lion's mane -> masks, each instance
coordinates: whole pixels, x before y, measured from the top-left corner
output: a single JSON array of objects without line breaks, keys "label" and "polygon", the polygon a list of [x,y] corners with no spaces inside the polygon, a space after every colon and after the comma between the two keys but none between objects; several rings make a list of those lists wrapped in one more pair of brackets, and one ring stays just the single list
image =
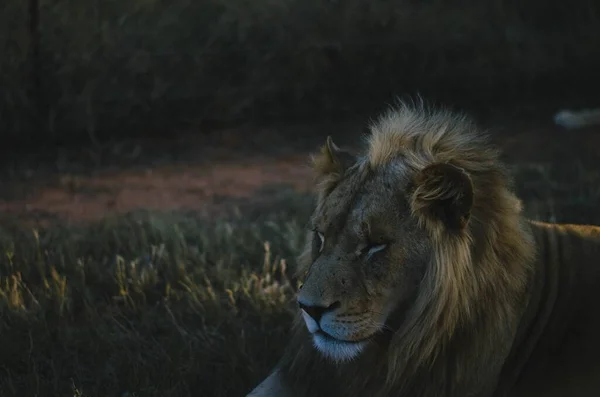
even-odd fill
[{"label": "lion's mane", "polygon": [[[414,300],[402,313],[390,317],[389,326],[393,331],[357,360],[345,363],[333,363],[323,359],[312,346],[303,322],[298,318],[295,324],[291,342],[279,364],[280,371],[287,384],[299,396],[368,396],[409,395],[418,396],[461,395],[462,388],[488,378],[490,369],[508,355],[523,311],[527,304],[529,279],[532,275],[534,244],[529,227],[521,214],[521,204],[512,191],[512,184],[495,148],[489,143],[486,135],[464,116],[444,110],[431,111],[422,106],[410,106],[402,104],[373,123],[365,152],[357,161],[372,167],[386,167],[395,159],[402,158],[407,168],[416,172],[433,163],[448,163],[460,168],[470,176],[473,188],[473,203],[470,220],[464,233],[445,233],[443,225],[419,214],[421,194],[436,194],[416,181],[411,208],[431,237],[433,250],[432,260]],[[319,178],[319,202],[325,200],[328,194],[343,178],[343,172],[336,173],[326,148],[314,158],[313,165]],[[299,258],[298,275],[304,274],[310,265],[309,256],[306,252]]]}]

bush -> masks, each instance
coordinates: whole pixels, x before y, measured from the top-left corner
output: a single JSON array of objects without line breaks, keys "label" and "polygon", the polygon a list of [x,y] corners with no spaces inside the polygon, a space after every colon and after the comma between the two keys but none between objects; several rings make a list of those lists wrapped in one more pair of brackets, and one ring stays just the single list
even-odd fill
[{"label": "bush", "polygon": [[4,0],[0,6],[0,46],[1,50],[0,61],[0,133],[3,139],[14,137],[32,132],[34,128],[33,120],[35,107],[35,98],[32,89],[31,80],[33,69],[31,54],[32,43],[28,25],[28,15],[27,2],[16,0]]},{"label": "bush", "polygon": [[[501,100],[512,101],[526,96],[563,97],[570,91],[580,94],[591,89],[589,78],[596,78],[600,58],[596,50],[600,44],[599,5],[592,0],[579,0],[567,10],[546,2],[533,5],[509,0],[469,1],[328,1],[282,0],[244,1],[236,0],[110,1],[40,0],[44,105],[43,126],[48,138],[96,137],[150,130],[146,127],[173,128],[173,123],[197,119],[229,123],[251,118],[265,119],[328,116],[358,109],[418,91],[430,97],[451,100],[473,97],[490,105]],[[550,17],[539,11],[548,8]],[[19,3],[11,0],[14,9]]]}]

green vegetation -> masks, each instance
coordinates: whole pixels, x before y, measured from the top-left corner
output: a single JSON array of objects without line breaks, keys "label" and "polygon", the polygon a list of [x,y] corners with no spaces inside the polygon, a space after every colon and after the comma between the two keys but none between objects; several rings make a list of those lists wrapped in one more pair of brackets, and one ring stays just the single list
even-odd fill
[{"label": "green vegetation", "polygon": [[[594,0],[527,2],[512,0],[460,1],[378,1],[362,0],[330,1],[284,0],[251,1],[233,0],[170,0],[103,1],[79,0],[40,0],[40,69],[43,96],[39,104],[31,87],[32,55],[26,1],[5,0],[0,8],[0,132],[4,137],[35,138],[36,143],[46,138],[101,138],[117,134],[149,133],[151,127],[160,132],[162,127],[199,120],[229,123],[254,118],[305,118],[366,109],[370,104],[391,101],[395,95],[422,93],[427,97],[448,100],[476,98],[478,102],[511,102],[528,97],[561,99],[575,92],[591,91],[598,79],[600,38],[600,3]],[[36,129],[31,117],[39,105],[41,128]]]},{"label": "green vegetation", "polygon": [[[55,227],[37,232],[3,222],[0,233],[0,393],[3,397],[20,396],[163,396],[241,396],[265,376],[282,351],[294,307],[292,298],[296,283],[293,277],[294,256],[300,251],[313,198],[309,196],[281,197],[267,215],[257,215],[252,218],[232,217],[218,221],[197,219],[191,214],[136,213],[92,225],[67,228]],[[515,169],[520,194],[524,199],[527,213],[531,218],[572,222],[600,223],[600,172],[573,162],[554,167],[520,166]]]}]

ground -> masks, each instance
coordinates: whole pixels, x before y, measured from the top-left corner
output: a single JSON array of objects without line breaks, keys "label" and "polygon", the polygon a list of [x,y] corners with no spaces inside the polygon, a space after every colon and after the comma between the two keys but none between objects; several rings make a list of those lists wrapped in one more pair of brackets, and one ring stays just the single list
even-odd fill
[{"label": "ground", "polygon": [[[287,194],[290,189],[303,193],[311,190],[311,173],[309,167],[309,154],[323,142],[327,134],[334,136],[337,142],[355,149],[364,125],[344,123],[330,124],[290,126],[258,129],[250,127],[223,131],[214,131],[204,136],[196,132],[182,136],[175,142],[168,139],[124,145],[112,145],[102,149],[90,148],[84,153],[93,153],[103,165],[89,167],[83,172],[77,172],[78,155],[57,151],[55,163],[63,162],[62,171],[37,175],[34,170],[20,167],[19,171],[13,171],[10,187],[1,193],[5,198],[0,200],[0,212],[9,213],[29,221],[42,222],[57,220],[71,224],[99,220],[109,215],[122,214],[138,209],[177,211],[197,211],[209,216],[218,215],[233,207],[262,208],[283,189]],[[596,127],[580,131],[568,131],[553,125],[548,120],[538,119],[505,120],[489,126],[493,132],[493,138],[502,148],[509,163],[536,167],[565,162],[587,165],[595,163],[600,156],[600,135]],[[25,181],[18,181],[18,175],[26,177]],[[125,168],[115,168],[125,163]],[[64,160],[69,154],[72,160]]]},{"label": "ground", "polygon": [[[174,139],[122,142],[84,148],[58,148],[6,156],[0,184],[0,396],[178,396],[242,396],[267,374],[281,352],[294,306],[292,302],[296,281],[290,269],[301,246],[312,201],[308,155],[331,134],[338,145],[356,148],[367,119],[291,126],[249,127],[208,132],[195,130]],[[491,131],[516,177],[516,187],[530,217],[543,220],[600,224],[600,171],[597,166],[600,155],[600,127],[568,132],[551,124],[551,115],[527,117],[507,113],[481,117],[480,124]]]}]

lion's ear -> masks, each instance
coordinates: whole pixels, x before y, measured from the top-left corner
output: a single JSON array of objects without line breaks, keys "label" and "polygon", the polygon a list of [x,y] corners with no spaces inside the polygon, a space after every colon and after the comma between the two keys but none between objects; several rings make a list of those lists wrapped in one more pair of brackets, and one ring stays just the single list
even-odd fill
[{"label": "lion's ear", "polygon": [[328,136],[325,144],[322,146],[320,151],[312,157],[313,168],[315,171],[317,179],[322,179],[325,177],[338,177],[342,176],[346,169],[350,167],[356,160],[352,154],[339,148],[332,140],[331,136]]},{"label": "lion's ear", "polygon": [[415,176],[411,201],[413,212],[429,221],[440,223],[449,229],[458,230],[465,228],[469,220],[473,202],[473,187],[471,179],[467,173],[462,169],[453,165],[444,163],[437,163],[426,167]]}]

